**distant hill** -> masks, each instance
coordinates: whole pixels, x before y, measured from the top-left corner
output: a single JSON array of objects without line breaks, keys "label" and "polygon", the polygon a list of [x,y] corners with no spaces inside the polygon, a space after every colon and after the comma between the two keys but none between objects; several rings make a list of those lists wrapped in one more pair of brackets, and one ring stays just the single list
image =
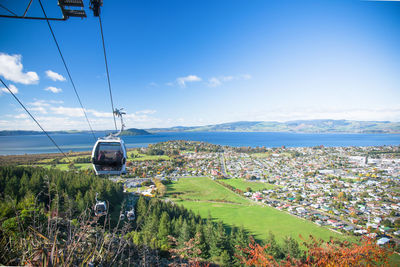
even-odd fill
[{"label": "distant hill", "polygon": [[133,136],[146,135],[150,135],[152,134],[148,132],[148,131],[140,129],[133,128],[127,129],[121,132],[120,136]]},{"label": "distant hill", "polygon": [[[0,136],[11,136],[32,135],[42,135],[45,134],[41,131],[34,131],[16,130],[10,131],[12,130],[7,130],[3,131],[0,131]],[[148,132],[145,130],[132,128],[130,129],[124,130],[121,134],[121,136],[132,136],[144,135],[148,135],[152,134]],[[71,131],[50,131],[47,133],[52,134],[78,134],[91,133],[91,131],[80,131],[75,130]],[[111,132],[116,132],[111,130],[103,131],[94,131],[95,135],[99,136],[103,136],[107,135]]]},{"label": "distant hill", "polygon": [[330,120],[300,120],[284,122],[266,121],[243,121],[211,125],[187,127],[180,126],[168,128],[155,128],[147,129],[147,131],[155,133],[160,132],[191,132],[195,131],[212,132],[224,131],[233,132],[282,132],[305,133],[400,133],[400,122],[380,121],[361,121],[339,120]]},{"label": "distant hill", "polygon": [[[131,136],[148,135],[153,133],[166,132],[282,132],[305,133],[393,133],[400,134],[400,122],[380,121],[362,121],[340,120],[328,120],[300,120],[284,122],[268,121],[243,121],[211,125],[186,127],[184,126],[179,126],[167,128],[159,128],[141,129],[131,128],[123,131],[121,136]],[[44,132],[38,131],[24,131],[20,130],[8,131],[0,131],[0,136],[35,135],[40,135]],[[90,133],[90,131],[52,131],[51,134],[75,134]],[[114,131],[95,131],[96,135],[102,136]]]}]

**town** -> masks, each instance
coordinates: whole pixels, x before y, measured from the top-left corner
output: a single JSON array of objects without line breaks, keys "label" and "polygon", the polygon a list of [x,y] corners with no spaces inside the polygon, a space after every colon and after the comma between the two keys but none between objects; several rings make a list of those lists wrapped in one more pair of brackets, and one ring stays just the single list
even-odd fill
[{"label": "town", "polygon": [[[234,191],[262,205],[267,205],[301,218],[312,221],[316,224],[336,231],[354,235],[366,235],[377,238],[378,245],[392,242],[399,243],[400,229],[400,146],[364,147],[298,147],[260,148],[219,146],[201,142],[187,141],[170,141],[138,149],[140,153],[161,156],[158,161],[134,160],[128,162],[129,178],[124,179],[126,188],[150,196],[154,186],[140,188],[143,183],[148,184],[152,179],[175,180],[186,177],[207,176]],[[251,182],[265,184],[265,190],[253,191],[250,187],[244,191],[230,186],[227,179],[236,179],[238,178]]]}]

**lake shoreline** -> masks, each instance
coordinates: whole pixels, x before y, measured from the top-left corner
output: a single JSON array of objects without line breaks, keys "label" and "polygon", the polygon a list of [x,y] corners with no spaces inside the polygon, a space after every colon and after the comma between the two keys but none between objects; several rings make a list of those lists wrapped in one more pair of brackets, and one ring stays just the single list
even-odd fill
[{"label": "lake shoreline", "polygon": [[[167,141],[178,140],[197,141],[210,143],[225,146],[239,147],[243,146],[258,147],[311,147],[315,146],[338,147],[361,146],[369,146],[400,145],[400,134],[342,134],[334,133],[324,134],[269,132],[193,132],[171,133],[167,132],[158,134],[135,136],[122,136],[128,148],[147,147],[148,145]],[[0,136],[0,155],[48,154],[51,154],[59,152],[45,135],[26,135],[24,136]],[[94,144],[93,136],[87,132],[83,134],[56,134],[52,135],[55,141],[61,148],[65,152],[76,152],[91,151]]]}]

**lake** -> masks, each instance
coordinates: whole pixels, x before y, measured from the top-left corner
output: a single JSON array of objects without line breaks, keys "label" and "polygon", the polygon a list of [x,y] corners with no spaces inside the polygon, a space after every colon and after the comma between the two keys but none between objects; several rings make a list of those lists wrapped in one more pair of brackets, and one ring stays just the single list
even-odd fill
[{"label": "lake", "polygon": [[[250,132],[183,132],[181,133],[160,133],[152,135],[140,136],[125,136],[123,138],[128,148],[139,147],[144,147],[150,144],[171,140],[185,140],[202,141],[220,145],[258,147],[256,146],[275,147],[285,146],[288,147],[306,147],[322,145],[327,146],[371,146],[394,145],[400,145],[400,134],[314,134],[292,133]],[[0,136],[0,155],[34,154],[41,153],[54,153],[59,152],[45,135],[26,135],[24,136]],[[95,143],[91,134],[55,134],[51,135],[59,146],[65,151],[90,151]]]}]

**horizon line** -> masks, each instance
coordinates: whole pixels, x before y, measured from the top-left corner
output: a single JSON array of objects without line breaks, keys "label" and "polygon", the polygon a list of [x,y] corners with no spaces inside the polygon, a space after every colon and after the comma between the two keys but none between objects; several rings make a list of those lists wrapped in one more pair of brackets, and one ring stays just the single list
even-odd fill
[{"label": "horizon line", "polygon": [[[124,130],[133,129],[145,130],[158,129],[165,129],[181,127],[203,127],[217,125],[234,123],[245,122],[269,122],[286,123],[290,122],[309,121],[338,121],[361,122],[365,122],[396,123],[400,123],[400,121],[378,120],[359,120],[337,119],[295,119],[297,120],[292,120],[280,121],[276,120],[258,121],[260,120],[250,121],[243,120],[235,121],[223,122],[211,124],[197,125],[190,126],[178,125],[166,127],[159,127],[141,128],[137,128],[133,127],[127,128]],[[79,132],[87,131],[91,131],[88,129],[83,130],[73,129],[66,129],[62,130],[47,130],[51,132],[64,131],[81,131]],[[40,130],[38,129],[25,130],[15,129],[9,130],[11,129],[2,129],[0,132],[7,131],[36,131],[40,132]],[[110,129],[95,129],[97,130],[92,130],[95,131],[114,131]]]}]

